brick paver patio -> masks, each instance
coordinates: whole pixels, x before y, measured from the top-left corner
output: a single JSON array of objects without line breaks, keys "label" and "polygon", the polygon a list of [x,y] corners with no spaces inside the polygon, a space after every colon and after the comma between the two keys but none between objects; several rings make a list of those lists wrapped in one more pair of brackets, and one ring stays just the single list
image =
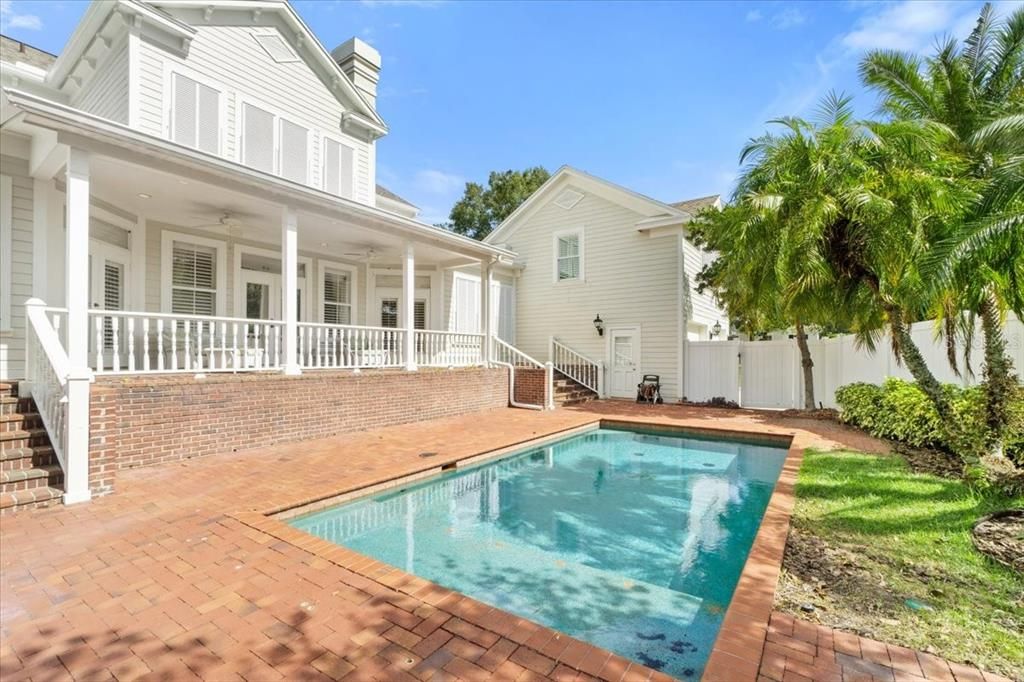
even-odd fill
[{"label": "brick paver patio", "polygon": [[[647,668],[426,583],[342,548],[320,546],[318,540],[291,541],[264,530],[261,512],[327,496],[609,418],[708,428],[793,434],[798,448],[839,444],[876,451],[878,442],[828,422],[781,420],[763,414],[604,402],[546,413],[507,409],[238,453],[231,453],[120,473],[117,494],[82,505],[30,511],[0,518],[0,676],[3,680],[124,679],[381,679],[588,679],[623,680],[666,679]],[[780,680],[999,680],[972,669],[821,628],[776,614],[768,622],[787,521],[786,494],[761,550],[744,580],[771,584],[743,592],[743,581],[726,618],[735,634],[720,638],[719,664],[709,665],[708,678]],[[428,461],[417,456],[425,450],[439,453]]]}]

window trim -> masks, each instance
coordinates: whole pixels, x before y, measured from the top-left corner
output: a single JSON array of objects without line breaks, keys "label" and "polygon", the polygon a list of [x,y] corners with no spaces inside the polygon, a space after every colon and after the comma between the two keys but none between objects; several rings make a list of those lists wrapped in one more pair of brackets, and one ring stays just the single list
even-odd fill
[{"label": "window trim", "polygon": [[227,301],[227,242],[168,230],[163,230],[161,236],[161,311],[168,314],[172,314],[172,279],[173,257],[173,243],[177,241],[215,248],[216,267],[215,317],[226,317]]},{"label": "window trim", "polygon": [[[320,133],[320,147],[319,151],[320,155],[320,174],[318,188],[332,196],[336,196],[343,199],[355,200],[357,177],[356,166],[359,149],[355,144],[338,136],[325,133]],[[351,184],[349,196],[340,195],[336,195],[326,188],[326,142],[329,140],[351,149],[353,156],[353,166],[351,170]]]},{"label": "window trim", "polygon": [[[552,277],[554,284],[564,284],[583,283],[586,281],[585,272],[585,235],[583,227],[555,231],[552,236],[552,264],[553,268]],[[576,278],[559,279],[559,266],[558,243],[560,238],[573,235],[577,236],[578,244],[579,273]]]},{"label": "window trim", "polygon": [[324,279],[327,270],[347,273],[350,279],[349,287],[350,325],[358,325],[358,313],[359,309],[358,302],[358,268],[354,265],[323,259],[318,259],[316,268],[317,276],[316,284],[317,288],[318,312],[316,318],[318,322],[325,323],[324,316],[324,294],[325,290]]},{"label": "window trim", "polygon": [[[260,99],[239,92],[236,96],[235,136],[236,142],[236,154],[235,161],[249,169],[259,172],[269,172],[249,166],[244,160],[245,138],[245,106],[250,105],[260,109],[271,115],[273,119],[273,168],[269,173],[274,176],[293,183],[311,187],[317,186],[314,180],[314,171],[316,167],[313,162],[317,129],[310,125],[301,123],[290,116],[282,114],[276,109]],[[307,180],[303,183],[282,176],[281,139],[282,120],[307,130],[306,146],[307,150],[306,168]]]},{"label": "window trim", "polygon": [[174,96],[173,78],[174,74],[178,74],[214,90],[218,93],[218,150],[214,153],[218,156],[226,156],[227,136],[227,124],[226,89],[223,84],[198,73],[188,67],[172,62],[166,62],[164,69],[164,89],[163,126],[167,140],[173,143],[201,153],[210,153],[195,147],[189,147],[173,139],[173,124]]},{"label": "window trim", "polygon": [[[13,327],[12,316],[13,254],[13,177],[6,175],[0,175],[0,332],[11,332]],[[42,201],[38,196],[35,201]]]}]

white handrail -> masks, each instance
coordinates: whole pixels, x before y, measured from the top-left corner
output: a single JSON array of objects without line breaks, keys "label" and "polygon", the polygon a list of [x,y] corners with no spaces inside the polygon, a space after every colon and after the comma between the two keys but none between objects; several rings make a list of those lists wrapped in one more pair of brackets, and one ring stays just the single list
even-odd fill
[{"label": "white handrail", "polygon": [[402,367],[404,363],[404,346],[405,330],[394,328],[299,322],[299,366],[304,369],[333,369],[387,368]]},{"label": "white handrail", "polygon": [[501,339],[497,337],[492,337],[491,360],[496,364],[507,365],[517,368],[527,368],[544,370],[545,374],[544,386],[545,390],[544,399],[544,408],[549,409],[554,409],[554,398],[553,375],[551,363],[542,363]]},{"label": "white handrail", "polygon": [[601,389],[603,369],[602,364],[571,348],[562,343],[552,336],[550,340],[550,353],[554,369],[601,396]]},{"label": "white handrail", "polygon": [[66,448],[67,444],[67,382],[70,371],[70,361],[58,335],[60,315],[66,311],[58,309],[48,309],[43,301],[34,298],[27,301],[25,307],[28,320],[26,382],[48,435],[54,452],[63,471],[67,472]]},{"label": "white handrail", "polygon": [[420,366],[441,367],[478,366],[485,364],[484,351],[485,338],[484,334],[428,330],[414,330],[416,364]]}]

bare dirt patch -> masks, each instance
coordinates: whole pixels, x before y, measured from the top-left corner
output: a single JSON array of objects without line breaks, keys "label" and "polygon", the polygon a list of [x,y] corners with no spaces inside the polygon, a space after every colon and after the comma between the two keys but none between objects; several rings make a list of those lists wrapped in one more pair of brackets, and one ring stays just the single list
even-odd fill
[{"label": "bare dirt patch", "polygon": [[991,514],[979,520],[972,529],[972,541],[976,548],[993,559],[1020,572],[1024,572],[1024,509],[1012,509]]}]

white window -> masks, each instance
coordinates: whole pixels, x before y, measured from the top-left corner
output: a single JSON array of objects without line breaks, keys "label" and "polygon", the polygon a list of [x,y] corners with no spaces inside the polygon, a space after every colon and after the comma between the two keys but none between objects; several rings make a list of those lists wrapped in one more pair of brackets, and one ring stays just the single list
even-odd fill
[{"label": "white window", "polygon": [[217,297],[216,276],[216,250],[210,247],[186,242],[175,241],[173,245],[172,260],[171,313],[213,316],[216,310]]},{"label": "white window", "polygon": [[325,268],[323,274],[323,322],[329,324],[351,324],[354,318],[352,304],[352,273],[331,268]]},{"label": "white window", "polygon": [[162,311],[186,315],[223,316],[226,306],[226,245],[221,241],[172,232],[164,231],[161,238],[162,252]]},{"label": "white window", "polygon": [[178,72],[170,72],[171,88],[171,105],[169,121],[170,137],[174,142],[213,154],[219,154],[221,141],[221,93],[218,89]]},{"label": "white window", "polygon": [[[8,176],[0,176],[0,331],[10,331],[12,327],[12,296],[11,292],[12,278],[13,243],[12,239],[13,227],[13,218],[12,205],[13,197],[12,178]],[[43,200],[37,197],[37,201]]]},{"label": "white window", "polygon": [[567,231],[554,234],[554,269],[556,282],[566,281],[583,280],[583,258],[582,254],[583,246],[582,231]]},{"label": "white window", "polygon": [[[391,297],[384,297],[380,299],[381,307],[380,313],[381,319],[381,326],[387,328],[399,328],[399,299]],[[414,329],[421,330],[426,329],[427,304],[426,299],[418,298],[414,302]]]},{"label": "white window", "polygon": [[240,159],[242,163],[252,168],[281,176],[298,183],[308,184],[310,180],[310,133],[309,129],[277,115],[266,108],[243,99],[241,103],[241,152]]},{"label": "white window", "polygon": [[323,190],[332,194],[350,199],[354,193],[354,174],[355,148],[326,136],[323,139],[322,156],[323,160],[322,183]]}]

